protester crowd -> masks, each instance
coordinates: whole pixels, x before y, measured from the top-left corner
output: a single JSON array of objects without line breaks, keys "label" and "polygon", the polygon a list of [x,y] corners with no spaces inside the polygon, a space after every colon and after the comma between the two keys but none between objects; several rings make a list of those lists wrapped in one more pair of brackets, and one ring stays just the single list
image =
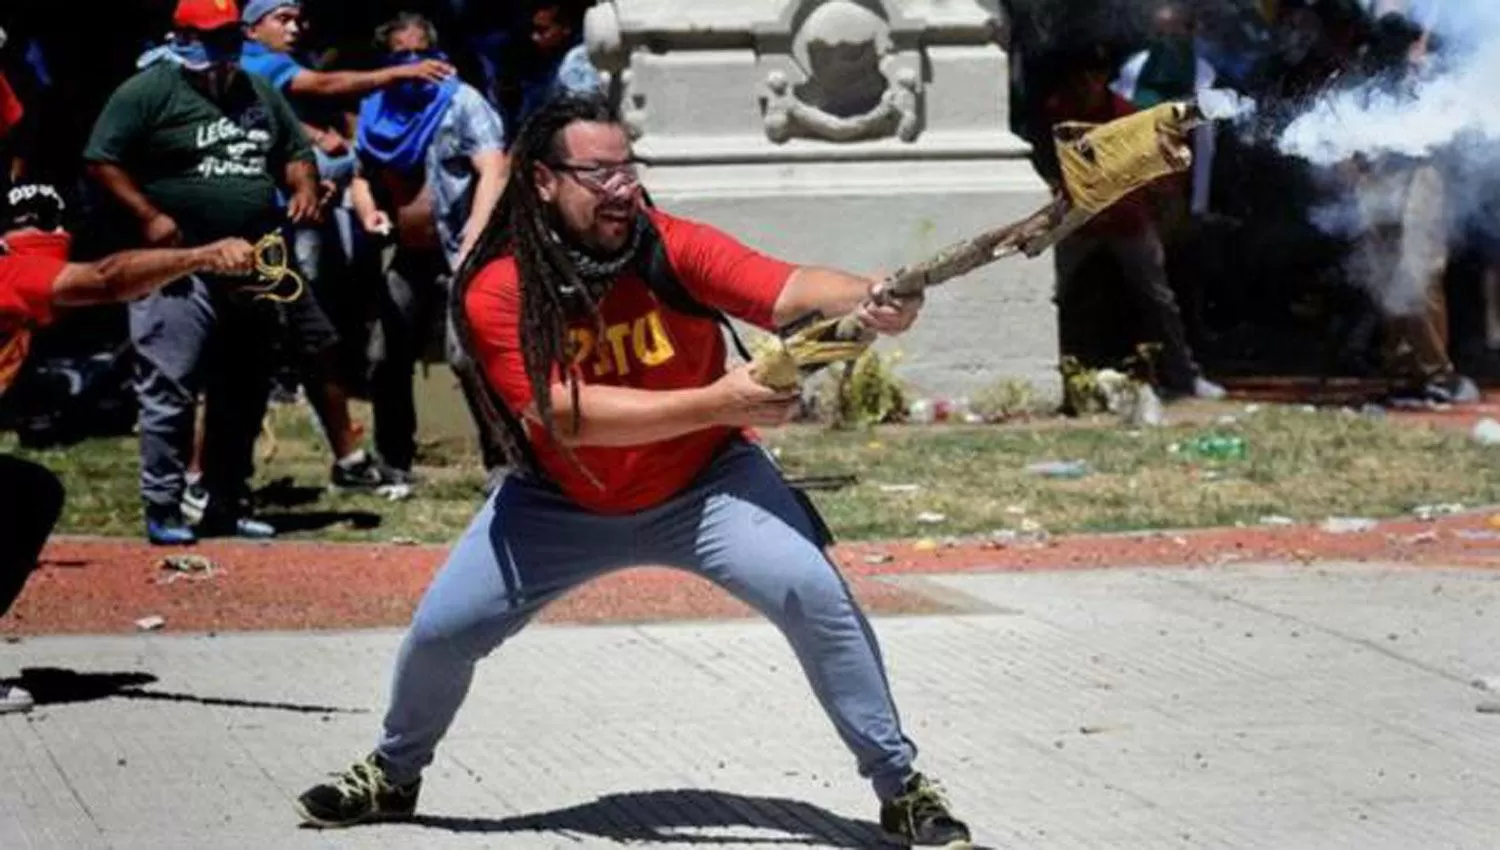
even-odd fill
[{"label": "protester crowd", "polygon": [[[256,298],[232,281],[196,273],[127,305],[128,352],[140,434],[140,484],[147,537],[156,544],[190,544],[203,532],[261,538],[276,532],[254,517],[250,488],[254,447],[273,385],[301,387],[330,450],[330,485],[376,491],[396,499],[409,494],[416,446],[415,368],[436,348],[438,360],[455,353],[444,324],[450,283],[483,232],[507,179],[506,145],[527,116],[554,93],[598,90],[601,83],[581,46],[583,3],[536,2],[489,27],[509,37],[474,40],[485,28],[464,27],[466,66],[480,68],[465,79],[432,17],[398,9],[372,30],[374,62],[357,63],[308,52],[318,22],[298,0],[182,0],[172,7],[169,28],[137,52],[128,75],[108,93],[81,146],[80,169],[70,174],[52,155],[61,129],[41,107],[53,85],[45,33],[16,29],[0,81],[0,161],[13,186],[58,184],[59,203],[80,211],[67,223],[82,236],[78,250],[202,245],[228,236],[245,239],[284,261],[307,284],[300,297]],[[373,445],[367,448],[348,408],[356,394],[371,399],[374,422]],[[487,468],[499,472],[504,456],[477,429]],[[85,219],[110,222],[92,232]],[[124,235],[116,245],[100,231]]]},{"label": "protester crowd", "polygon": [[[478,241],[507,181],[507,150],[526,117],[557,93],[602,90],[581,43],[584,2],[352,4],[329,0],[189,0],[142,4],[109,44],[130,44],[122,63],[102,53],[83,63],[34,2],[0,14],[0,170],[14,186],[54,186],[80,257],[131,247],[196,246],[238,237],[280,256],[308,284],[302,298],[256,298],[204,271],[129,303],[116,362],[129,364],[140,443],[140,485],[147,538],[158,544],[191,543],[202,531],[266,538],[275,531],[252,514],[253,449],[273,387],[301,389],[329,448],[329,484],[402,498],[411,492],[418,423],[413,377],[419,362],[461,358],[446,319],[451,283]],[[1236,344],[1270,312],[1312,325],[1319,340],[1335,339],[1334,369],[1381,373],[1407,398],[1448,404],[1474,400],[1478,392],[1455,364],[1453,350],[1500,350],[1500,321],[1458,323],[1450,340],[1449,290],[1477,252],[1480,283],[1458,293],[1458,315],[1495,316],[1500,264],[1492,243],[1453,228],[1444,208],[1444,170],[1419,159],[1350,162],[1333,188],[1322,173],[1243,139],[1238,130],[1203,127],[1194,138],[1193,171],[1133,196],[1057,246],[1055,256],[1065,355],[1114,338],[1156,343],[1151,376],[1168,397],[1221,397],[1202,364],[1233,361]],[[1032,143],[1037,173],[1062,192],[1050,134],[1059,121],[1103,122],[1208,88],[1232,88],[1258,100],[1268,121],[1290,114],[1317,92],[1385,76],[1394,89],[1425,73],[1444,48],[1432,29],[1438,4],[1401,0],[1144,0],[1137,29],[1082,9],[1089,4],[1007,1],[1013,129]],[[1321,232],[1307,213],[1322,196],[1378,182],[1399,211],[1344,234]],[[1422,304],[1396,311],[1348,278],[1417,274]],[[109,330],[73,325],[37,346],[97,345]],[[492,479],[507,463],[486,428],[473,429]],[[371,400],[374,419],[370,445],[349,414],[355,396]],[[472,413],[482,390],[457,369]],[[24,379],[8,401],[25,397]]]}]

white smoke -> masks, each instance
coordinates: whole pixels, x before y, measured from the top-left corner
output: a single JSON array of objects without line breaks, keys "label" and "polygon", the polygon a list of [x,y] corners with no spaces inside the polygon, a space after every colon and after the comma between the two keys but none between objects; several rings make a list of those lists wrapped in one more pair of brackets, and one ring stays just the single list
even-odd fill
[{"label": "white smoke", "polygon": [[1463,228],[1486,230],[1491,238],[1500,237],[1500,220],[1493,215],[1500,184],[1500,99],[1495,92],[1500,76],[1500,3],[1493,0],[1448,0],[1432,27],[1440,53],[1430,58],[1431,66],[1395,90],[1382,80],[1345,85],[1313,102],[1279,134],[1277,149],[1318,167],[1338,196],[1309,214],[1313,224],[1328,233],[1362,240],[1350,268],[1353,279],[1366,288],[1388,314],[1411,314],[1423,308],[1428,279],[1445,261],[1447,246]]},{"label": "white smoke", "polygon": [[1500,80],[1500,27],[1496,27],[1496,44],[1461,62],[1457,68],[1417,82],[1409,91],[1395,92],[1359,87],[1317,100],[1309,111],[1292,121],[1277,143],[1281,151],[1319,165],[1336,165],[1361,154],[1368,157],[1388,154],[1420,158],[1441,154],[1443,148],[1463,136],[1474,135],[1489,141],[1500,140],[1500,99],[1495,96],[1496,83]]}]

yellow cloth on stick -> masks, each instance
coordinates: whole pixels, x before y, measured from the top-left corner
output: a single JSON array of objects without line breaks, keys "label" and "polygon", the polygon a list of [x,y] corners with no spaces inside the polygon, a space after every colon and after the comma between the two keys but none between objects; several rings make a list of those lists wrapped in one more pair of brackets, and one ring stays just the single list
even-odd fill
[{"label": "yellow cloth on stick", "polygon": [[1101,212],[1134,191],[1160,178],[1185,170],[1191,163],[1191,151],[1185,142],[1181,127],[1187,115],[1186,107],[1179,103],[1166,103],[1101,125],[1072,122],[1060,124],[1054,129],[1055,144],[1068,196],[1075,206],[1091,214]]}]

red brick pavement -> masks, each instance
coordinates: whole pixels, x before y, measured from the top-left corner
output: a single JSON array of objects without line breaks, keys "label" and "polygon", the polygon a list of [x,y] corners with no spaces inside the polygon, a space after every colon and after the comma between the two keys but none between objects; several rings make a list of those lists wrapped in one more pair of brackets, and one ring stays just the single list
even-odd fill
[{"label": "red brick pavement", "polygon": [[[445,552],[445,547],[278,542],[273,544],[205,543],[190,551],[213,560],[217,570],[206,580],[172,575],[159,567],[164,552],[133,540],[59,538],[50,544],[41,567],[9,615],[0,621],[0,635],[132,632],[135,620],[152,615],[164,616],[167,630],[324,629],[403,626]],[[1260,561],[1371,561],[1500,568],[1500,517],[1482,512],[1424,522],[1413,520],[1383,523],[1370,533],[1334,534],[1311,527],[1223,529],[1190,532],[1062,537],[1040,542],[1002,544],[975,540],[946,545],[915,541],[846,544],[835,555],[858,597],[875,614],[932,613],[953,610],[951,599],[924,591],[921,574],[1044,569],[1097,569],[1133,566],[1204,567]],[[582,623],[737,617],[749,612],[706,581],[667,569],[637,569],[623,572],[583,587],[544,613],[543,620]]]}]

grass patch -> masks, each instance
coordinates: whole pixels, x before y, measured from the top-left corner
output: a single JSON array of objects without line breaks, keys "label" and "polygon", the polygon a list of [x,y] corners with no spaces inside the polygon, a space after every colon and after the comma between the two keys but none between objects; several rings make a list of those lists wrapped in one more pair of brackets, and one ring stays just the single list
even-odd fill
[{"label": "grass patch", "polygon": [[[1056,532],[1141,530],[1255,523],[1271,513],[1309,521],[1331,516],[1385,517],[1406,514],[1418,505],[1449,502],[1500,504],[1500,451],[1480,446],[1458,433],[1330,411],[1311,413],[1294,408],[1268,408],[1228,426],[1189,424],[1131,432],[1111,423],[1041,422],[1008,426],[887,427],[835,432],[807,426],[774,432],[766,437],[790,475],[858,474],[860,483],[842,490],[813,494],[837,534],[844,539],[965,535],[1019,527],[1025,519]],[[482,475],[472,446],[456,442],[422,446],[418,496],[404,503],[324,492],[329,458],[304,409],[282,406],[274,412],[274,454],[260,466],[259,484],[291,477],[295,505],[267,510],[309,528],[289,536],[334,540],[450,542],[462,531],[479,504]],[[0,439],[0,450],[32,458],[60,472],[70,493],[62,530],[73,533],[137,536],[142,532],[137,487],[137,445],[134,438],[100,439],[59,451],[19,452],[8,436]],[[1170,449],[1204,433],[1232,433],[1244,437],[1250,448],[1244,460],[1201,460]],[[1089,476],[1074,480],[1048,479],[1026,472],[1028,464],[1050,460],[1082,460],[1091,468]],[[919,523],[922,512],[946,515],[942,523]]]},{"label": "grass patch", "polygon": [[[808,432],[779,434],[770,440],[788,471],[861,471],[861,485],[815,497],[833,527],[848,538],[903,537],[981,533],[1016,527],[1026,518],[1053,532],[1141,530],[1251,524],[1271,514],[1312,521],[1334,515],[1383,517],[1405,514],[1418,505],[1447,502],[1490,504],[1500,500],[1500,452],[1473,444],[1464,435],[1335,412],[1306,413],[1294,408],[1272,408],[1244,418],[1233,426],[1188,424],[1131,432],[1114,425],[1062,425],[1047,423],[1015,427],[887,428],[856,434]],[[1246,440],[1250,449],[1243,460],[1206,460],[1188,456],[1179,446],[1204,433],[1236,434]],[[1082,460],[1092,469],[1087,477],[1074,480],[1047,479],[1026,471],[1027,465],[1048,460]],[[944,514],[946,522],[924,525],[915,517],[924,512]],[[918,484],[917,492],[887,492],[887,485]]]}]

